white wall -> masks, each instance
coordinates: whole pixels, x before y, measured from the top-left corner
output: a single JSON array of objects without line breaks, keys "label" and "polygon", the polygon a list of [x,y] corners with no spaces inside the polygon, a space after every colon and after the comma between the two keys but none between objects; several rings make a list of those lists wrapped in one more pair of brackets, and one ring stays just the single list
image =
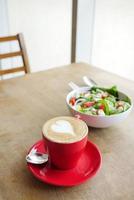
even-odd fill
[{"label": "white wall", "polygon": [[0,36],[8,34],[9,31],[8,22],[7,7],[7,1],[5,0],[0,0],[0,20],[1,18],[0,23]]},{"label": "white wall", "polygon": [[76,58],[77,62],[82,61],[89,62],[91,63],[92,46],[93,36],[93,32],[94,18],[95,0],[79,0],[78,3],[78,11],[77,28],[77,36],[76,47],[77,45],[76,52]]},{"label": "white wall", "polygon": [[130,79],[134,80],[134,0],[96,0],[95,18],[94,33],[93,47],[92,60],[92,64],[102,68],[109,71],[113,72]]},{"label": "white wall", "polygon": [[9,26],[10,34],[15,34],[19,32],[23,32],[29,57],[30,65],[32,71],[38,71],[61,65],[68,64],[70,63],[71,45],[71,15],[72,1],[70,0],[12,0],[8,0],[8,6]]},{"label": "white wall", "polygon": [[[7,7],[7,0],[0,0],[0,36],[4,36],[9,34],[9,27]],[[9,59],[3,59],[1,60],[0,61],[0,69],[4,69],[13,67],[11,65],[11,60]],[[11,47],[9,43],[7,42],[5,43],[1,43],[0,46],[0,52],[1,54],[6,52],[10,52],[11,51]],[[9,78],[14,77],[10,74],[6,75],[4,77],[2,76],[0,76],[0,80],[4,78]]]},{"label": "white wall", "polygon": [[[77,51],[77,61],[85,61],[104,69],[113,72],[130,79],[134,80],[134,4],[134,0],[79,0],[78,17]],[[10,34],[15,34],[18,32],[23,32],[25,39],[32,71],[37,71],[70,63],[71,45],[71,8],[72,0],[22,0],[24,1],[16,0],[6,0],[8,4],[9,28]],[[95,4],[95,17],[94,14],[94,2]]]}]

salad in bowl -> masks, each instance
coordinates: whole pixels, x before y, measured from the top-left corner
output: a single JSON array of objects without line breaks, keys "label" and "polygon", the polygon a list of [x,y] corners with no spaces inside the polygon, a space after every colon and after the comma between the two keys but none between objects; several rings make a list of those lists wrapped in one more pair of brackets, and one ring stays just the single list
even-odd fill
[{"label": "salad in bowl", "polygon": [[67,104],[70,110],[73,114],[74,115],[80,118],[86,122],[89,126],[102,128],[103,127],[108,127],[112,125],[121,121],[127,117],[132,107],[132,102],[130,98],[122,92],[118,91],[116,86],[112,86],[111,88],[104,88],[96,86],[91,87],[93,88],[85,87],[81,87],[75,90],[74,90],[67,95]]}]

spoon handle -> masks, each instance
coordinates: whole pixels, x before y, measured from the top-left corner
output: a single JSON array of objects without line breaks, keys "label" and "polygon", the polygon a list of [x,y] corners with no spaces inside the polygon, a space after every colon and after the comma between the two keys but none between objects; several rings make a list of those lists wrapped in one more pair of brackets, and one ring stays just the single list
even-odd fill
[{"label": "spoon handle", "polygon": [[68,84],[71,88],[71,89],[75,90],[79,88],[79,86],[75,84],[75,83],[71,81],[71,82],[68,83]]},{"label": "spoon handle", "polygon": [[91,78],[87,78],[87,76],[83,76],[83,79],[84,83],[90,87],[92,87],[96,85],[98,84],[93,80]]}]

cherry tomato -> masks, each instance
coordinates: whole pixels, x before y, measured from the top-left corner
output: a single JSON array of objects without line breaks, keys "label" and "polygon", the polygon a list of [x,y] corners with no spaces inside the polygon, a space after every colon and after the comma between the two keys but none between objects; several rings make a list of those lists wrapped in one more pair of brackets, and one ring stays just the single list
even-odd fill
[{"label": "cherry tomato", "polygon": [[94,105],[96,103],[94,102],[85,102],[84,105],[84,107],[90,107]]},{"label": "cherry tomato", "polygon": [[74,98],[73,96],[70,100],[70,104],[73,105],[75,104],[76,100],[75,96]]},{"label": "cherry tomato", "polygon": [[105,106],[103,104],[99,106],[99,110],[100,109],[104,110],[105,108]]}]

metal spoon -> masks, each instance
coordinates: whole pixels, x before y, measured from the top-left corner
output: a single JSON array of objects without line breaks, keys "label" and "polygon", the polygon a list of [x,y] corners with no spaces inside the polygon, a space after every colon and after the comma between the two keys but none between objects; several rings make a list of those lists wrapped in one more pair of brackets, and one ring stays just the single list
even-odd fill
[{"label": "metal spoon", "polygon": [[75,84],[75,83],[71,81],[70,83],[69,81],[68,85],[70,86],[70,88],[74,90],[79,88],[79,86]]},{"label": "metal spoon", "polygon": [[30,152],[26,157],[26,161],[33,164],[42,164],[48,161],[48,154],[44,154],[36,151],[37,150],[34,150]]},{"label": "metal spoon", "polygon": [[87,85],[90,87],[92,87],[98,84],[93,80],[91,78],[87,78],[87,76],[83,76],[83,80],[86,84]]},{"label": "metal spoon", "polygon": [[[87,76],[83,76],[83,80],[85,84],[91,88],[92,87],[96,85],[98,84],[92,79],[90,78],[87,78]],[[80,88],[78,85],[71,81],[71,82],[68,83],[68,84],[71,88],[72,89],[74,90]]]}]

